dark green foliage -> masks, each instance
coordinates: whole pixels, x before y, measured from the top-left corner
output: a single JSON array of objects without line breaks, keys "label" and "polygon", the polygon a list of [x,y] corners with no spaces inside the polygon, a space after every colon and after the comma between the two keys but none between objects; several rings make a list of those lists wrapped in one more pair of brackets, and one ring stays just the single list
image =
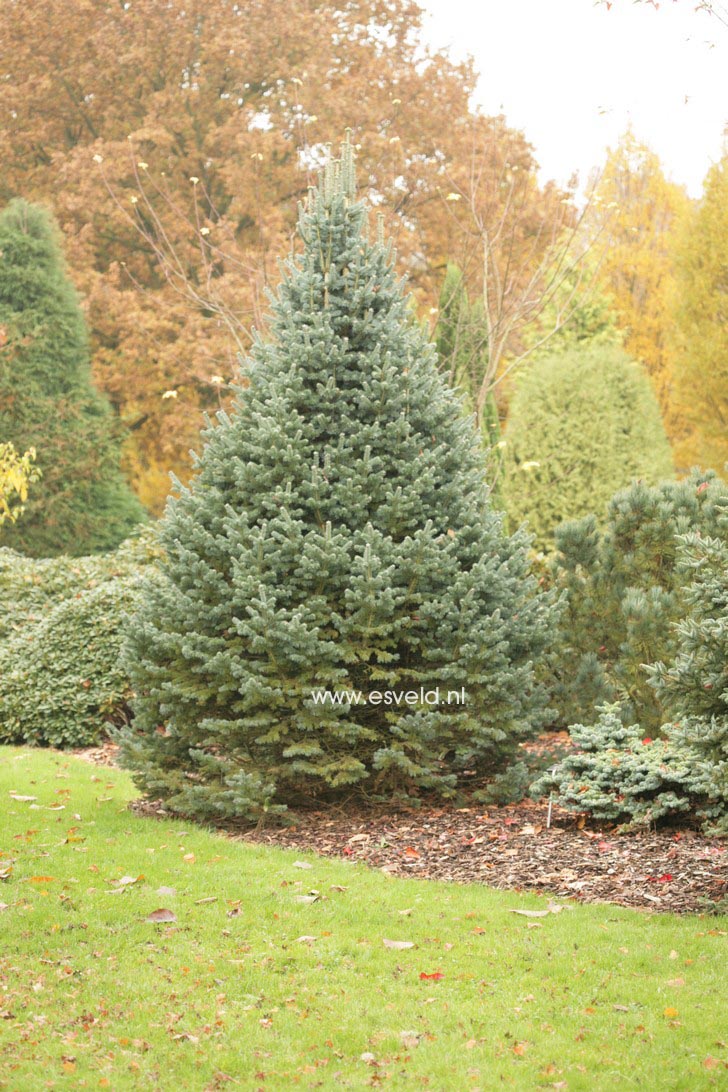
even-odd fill
[{"label": "dark green foliage", "polygon": [[1,545],[36,556],[91,553],[115,547],[144,516],[141,506],[124,481],[119,470],[120,434],[109,406],[92,385],[85,325],[78,298],[65,270],[56,227],[45,209],[14,199],[0,215],[0,322],[6,341],[0,354],[0,440],[13,443],[19,452],[35,447],[42,477],[30,493],[21,522],[2,526]]},{"label": "dark green foliage", "polygon": [[484,401],[482,412],[478,412],[479,398],[487,365],[488,349],[487,325],[482,300],[470,300],[462,273],[456,265],[449,263],[440,296],[438,321],[435,331],[435,341],[440,367],[450,386],[462,394],[465,412],[476,420],[480,417],[479,428],[487,455],[487,471],[492,497],[499,505],[503,473],[499,411],[494,394],[489,392]]},{"label": "dark green foliage", "polygon": [[552,697],[562,725],[591,722],[597,703],[619,701],[625,723],[639,722],[645,732],[655,732],[668,717],[656,692],[649,684],[644,665],[659,660],[671,661],[677,644],[673,625],[686,609],[685,590],[689,580],[683,567],[678,565],[679,543],[675,537],[692,531],[721,537],[720,522],[728,494],[728,487],[711,472],[695,472],[683,482],[666,482],[654,488],[640,482],[617,494],[610,503],[601,530],[593,516],[563,525],[556,533],[557,552],[551,577],[558,588],[566,591],[568,603],[561,619],[560,638],[553,661]]},{"label": "dark green foliage", "polygon": [[117,552],[91,558],[34,560],[8,550],[0,549],[0,742],[49,744],[57,747],[90,745],[111,725],[121,725],[127,717],[130,685],[121,663],[122,625],[125,615],[136,607],[141,573],[148,570],[158,551],[148,536],[124,544]]},{"label": "dark green foliage", "polygon": [[526,520],[539,549],[551,550],[554,530],[561,522],[603,511],[615,491],[627,487],[634,478],[651,484],[673,476],[672,458],[657,402],[646,373],[617,347],[601,346],[593,348],[579,348],[525,365],[517,377],[506,429],[504,500],[509,517],[515,526]]},{"label": "dark green foliage", "polygon": [[[551,599],[537,594],[529,569],[525,536],[506,537],[488,501],[482,455],[459,403],[438,375],[436,354],[412,319],[387,246],[367,239],[365,208],[354,200],[351,150],[346,144],[340,161],[332,161],[301,214],[302,255],[290,260],[273,306],[270,341],[256,343],[248,367],[250,385],[206,433],[195,479],[169,502],[160,530],[167,556],[161,581],[151,585],[128,637],[136,719],[124,738],[124,758],[142,789],[180,811],[200,816],[243,816],[251,819],[306,800],[364,794],[382,796],[428,789],[449,795],[464,769],[496,767],[543,721],[544,696],[531,669],[555,622]],[[420,687],[467,691],[466,705],[316,704],[311,691],[419,691]]]},{"label": "dark green foliage", "polygon": [[676,626],[677,654],[667,665],[661,661],[649,669],[652,683],[674,723],[667,731],[674,746],[682,746],[695,765],[706,769],[712,794],[722,802],[724,831],[728,832],[728,498],[724,495],[718,520],[720,536],[710,537],[693,534],[682,538],[678,565],[681,572],[690,581],[683,595],[686,615]]},{"label": "dark green foliage", "polygon": [[716,807],[704,766],[695,763],[689,753],[668,739],[647,737],[638,724],[624,725],[617,706],[601,706],[598,721],[592,725],[575,724],[570,730],[572,739],[578,750],[565,758],[531,786],[531,795],[536,796],[552,792],[556,803],[567,810],[589,814],[599,819],[620,821],[632,826],[648,825],[664,818],[697,810],[704,816],[715,815]]}]

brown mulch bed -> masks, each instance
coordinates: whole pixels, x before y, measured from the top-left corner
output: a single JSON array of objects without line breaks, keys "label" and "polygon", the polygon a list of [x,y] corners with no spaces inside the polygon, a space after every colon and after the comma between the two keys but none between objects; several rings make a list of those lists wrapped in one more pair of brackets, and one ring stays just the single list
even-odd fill
[{"label": "brown mulch bed", "polygon": [[530,803],[489,808],[431,808],[417,812],[380,814],[351,811],[333,818],[330,813],[312,813],[300,816],[294,828],[245,833],[242,837],[247,841],[314,851],[323,855],[361,861],[394,875],[484,884],[494,888],[538,891],[590,902],[608,902],[629,907],[676,913],[715,911],[728,890],[726,844],[689,829],[629,834],[589,829],[573,815],[553,808],[551,828],[546,828],[547,806]]},{"label": "brown mulch bed", "polygon": [[[308,811],[297,814],[294,826],[259,830],[226,829],[231,836],[250,842],[313,851],[325,856],[362,862],[393,875],[469,883],[482,883],[494,888],[537,891],[592,903],[603,902],[661,912],[713,912],[728,906],[728,847],[723,840],[710,838],[689,827],[626,833],[600,827],[555,807],[548,828],[546,804],[528,802],[490,808],[476,803],[469,807],[429,806],[407,810],[349,806],[338,811]],[[114,766],[117,750],[113,743],[75,753],[97,765]],[[135,813],[159,818],[171,814],[154,801],[135,801],[131,806]]]}]

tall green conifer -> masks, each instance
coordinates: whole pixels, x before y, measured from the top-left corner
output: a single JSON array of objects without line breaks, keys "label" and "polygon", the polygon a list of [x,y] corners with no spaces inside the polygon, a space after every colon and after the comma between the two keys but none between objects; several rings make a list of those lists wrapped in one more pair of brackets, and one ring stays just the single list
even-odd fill
[{"label": "tall green conifer", "polygon": [[44,209],[19,199],[12,201],[0,215],[0,327],[3,343],[0,352],[0,437],[22,451],[35,447],[42,477],[28,496],[22,521],[3,524],[0,544],[36,556],[91,553],[115,547],[144,516],[142,507],[125,482],[119,469],[120,433],[109,406],[92,385],[86,329],[77,294],[66,272],[55,223]]},{"label": "tall green conifer", "polygon": [[[411,317],[388,245],[368,238],[365,207],[355,199],[352,151],[347,140],[300,212],[301,254],[290,259],[274,300],[270,340],[256,340],[248,366],[250,386],[239,392],[234,408],[206,431],[195,479],[169,502],[160,530],[167,557],[161,581],[149,586],[143,608],[129,629],[129,659],[136,699],[136,721],[125,739],[124,756],[141,787],[179,810],[202,816],[255,816],[288,805],[353,791],[376,796],[427,788],[450,794],[464,769],[486,769],[506,757],[542,720],[543,694],[534,680],[533,665],[554,623],[551,601],[535,591],[523,535],[507,538],[489,502],[477,437],[438,372],[435,352]],[[434,692],[439,685],[441,698],[464,687],[465,704],[386,703],[383,692]],[[363,700],[316,701],[322,691],[360,691]]]}]

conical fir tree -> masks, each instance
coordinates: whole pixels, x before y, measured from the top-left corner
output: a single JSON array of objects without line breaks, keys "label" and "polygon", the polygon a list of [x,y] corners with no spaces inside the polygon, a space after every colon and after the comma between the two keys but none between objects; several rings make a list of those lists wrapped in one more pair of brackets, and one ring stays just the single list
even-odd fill
[{"label": "conical fir tree", "polygon": [[47,210],[16,198],[0,213],[0,332],[3,344],[0,350],[0,441],[11,442],[19,452],[35,447],[42,476],[29,495],[21,521],[3,524],[0,544],[36,556],[92,553],[113,548],[145,517],[142,507],[124,480],[119,467],[121,435],[109,405],[92,385],[86,327],[75,289],[67,275],[57,228]]},{"label": "conical fir tree", "polygon": [[160,529],[167,556],[161,579],[148,587],[143,608],[130,627],[128,651],[137,716],[124,741],[124,758],[142,788],[176,810],[195,815],[259,818],[263,812],[352,792],[380,796],[430,789],[452,793],[463,769],[487,769],[500,761],[541,722],[543,699],[532,668],[553,623],[553,608],[529,574],[525,537],[506,537],[489,503],[476,436],[438,373],[436,353],[413,321],[387,245],[368,241],[365,208],[355,200],[352,151],[347,141],[300,212],[301,255],[290,259],[273,305],[271,337],[255,343],[248,366],[250,386],[239,393],[233,411],[207,430],[194,481],[169,502]]}]

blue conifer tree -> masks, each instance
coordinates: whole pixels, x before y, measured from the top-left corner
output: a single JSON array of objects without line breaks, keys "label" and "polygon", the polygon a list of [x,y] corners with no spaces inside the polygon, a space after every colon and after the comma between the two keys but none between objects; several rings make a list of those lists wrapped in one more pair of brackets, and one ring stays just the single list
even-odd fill
[{"label": "blue conifer tree", "polygon": [[[544,698],[533,668],[553,626],[554,607],[530,575],[525,536],[507,537],[490,503],[477,436],[438,372],[436,354],[413,319],[387,243],[369,238],[365,206],[355,198],[352,148],[347,140],[311,192],[298,220],[303,252],[289,260],[273,306],[269,338],[256,340],[246,368],[250,384],[206,432],[195,478],[170,501],[160,527],[167,556],[162,579],[149,585],[143,608],[129,629],[129,661],[136,698],[136,719],[124,742],[125,761],[144,790],[179,811],[200,816],[256,818],[285,806],[352,793],[382,797],[428,790],[452,794],[464,769],[486,770],[503,761],[542,721]],[[363,700],[316,701],[323,691],[359,691]],[[446,695],[465,689],[465,703],[445,703]]]}]

